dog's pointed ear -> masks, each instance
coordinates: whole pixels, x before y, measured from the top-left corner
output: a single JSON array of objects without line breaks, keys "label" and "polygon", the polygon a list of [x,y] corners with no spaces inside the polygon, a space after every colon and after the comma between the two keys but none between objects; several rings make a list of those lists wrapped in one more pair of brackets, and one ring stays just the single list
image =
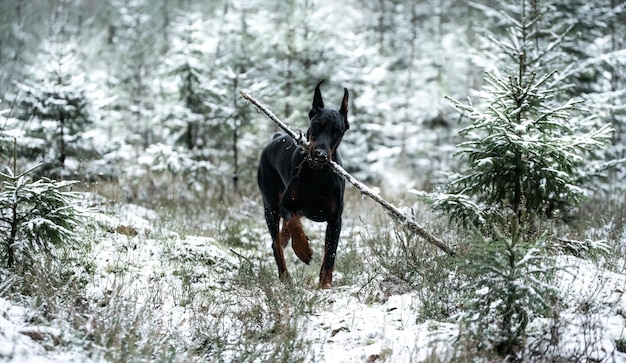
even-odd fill
[{"label": "dog's pointed ear", "polygon": [[313,101],[312,106],[312,108],[309,113],[309,118],[312,118],[317,112],[323,108],[324,108],[324,105],[320,89],[319,90],[320,85],[326,80],[322,79],[317,85],[315,89]]},{"label": "dog's pointed ear", "polygon": [[349,130],[348,115],[348,106],[349,94],[348,90],[344,87],[344,94],[340,110],[340,114],[344,117],[345,123],[345,130]]}]

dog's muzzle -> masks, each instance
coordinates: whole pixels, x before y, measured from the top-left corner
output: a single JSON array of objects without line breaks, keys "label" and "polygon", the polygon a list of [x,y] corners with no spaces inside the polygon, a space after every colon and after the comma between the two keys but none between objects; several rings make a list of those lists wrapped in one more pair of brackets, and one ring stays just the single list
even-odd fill
[{"label": "dog's muzzle", "polygon": [[328,163],[330,159],[329,153],[325,150],[321,148],[316,148],[309,153],[308,158],[309,165],[313,168],[320,168]]}]

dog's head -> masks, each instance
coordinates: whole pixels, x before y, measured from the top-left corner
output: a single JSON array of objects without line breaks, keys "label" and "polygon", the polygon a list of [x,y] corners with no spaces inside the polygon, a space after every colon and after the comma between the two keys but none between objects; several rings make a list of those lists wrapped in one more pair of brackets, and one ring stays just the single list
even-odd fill
[{"label": "dog's head", "polygon": [[312,108],[309,113],[310,123],[307,133],[307,139],[309,143],[309,147],[307,151],[307,160],[310,166],[315,169],[322,167],[332,160],[338,146],[345,132],[349,129],[349,125],[347,117],[348,111],[348,99],[349,95],[348,90],[344,88],[344,94],[340,109],[339,111],[324,108],[324,105],[319,86],[325,81],[323,79],[315,88]]}]

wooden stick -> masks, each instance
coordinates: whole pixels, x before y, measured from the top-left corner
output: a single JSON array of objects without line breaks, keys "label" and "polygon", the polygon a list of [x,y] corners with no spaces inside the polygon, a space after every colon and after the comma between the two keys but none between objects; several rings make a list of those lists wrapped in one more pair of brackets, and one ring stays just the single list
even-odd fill
[{"label": "wooden stick", "polygon": [[306,150],[308,147],[308,142],[305,136],[301,133],[297,134],[289,128],[289,126],[283,122],[276,116],[266,107],[258,101],[244,91],[243,90],[239,92],[243,98],[247,100],[253,104],[269,118],[273,121],[290,136],[295,140],[298,146]]},{"label": "wooden stick", "polygon": [[[403,211],[383,198],[376,192],[355,178],[339,165],[331,160],[329,165],[333,171],[355,186],[361,193],[369,197],[380,205],[400,224],[407,227],[411,231],[425,240],[439,248],[451,256],[457,254],[447,244],[429,232],[414,219],[413,215]],[[298,134],[294,132],[283,122],[277,117],[266,107],[243,90],[240,93],[242,97],[250,102],[295,140],[298,146],[304,149],[308,148],[308,142],[302,133]]]}]

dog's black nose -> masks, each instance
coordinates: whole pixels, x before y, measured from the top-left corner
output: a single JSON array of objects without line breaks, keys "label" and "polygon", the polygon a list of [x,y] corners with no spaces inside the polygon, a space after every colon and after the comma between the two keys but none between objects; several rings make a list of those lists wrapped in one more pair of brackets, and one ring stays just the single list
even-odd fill
[{"label": "dog's black nose", "polygon": [[314,159],[319,160],[326,160],[328,159],[328,155],[326,151],[322,149],[316,149],[313,154]]}]

